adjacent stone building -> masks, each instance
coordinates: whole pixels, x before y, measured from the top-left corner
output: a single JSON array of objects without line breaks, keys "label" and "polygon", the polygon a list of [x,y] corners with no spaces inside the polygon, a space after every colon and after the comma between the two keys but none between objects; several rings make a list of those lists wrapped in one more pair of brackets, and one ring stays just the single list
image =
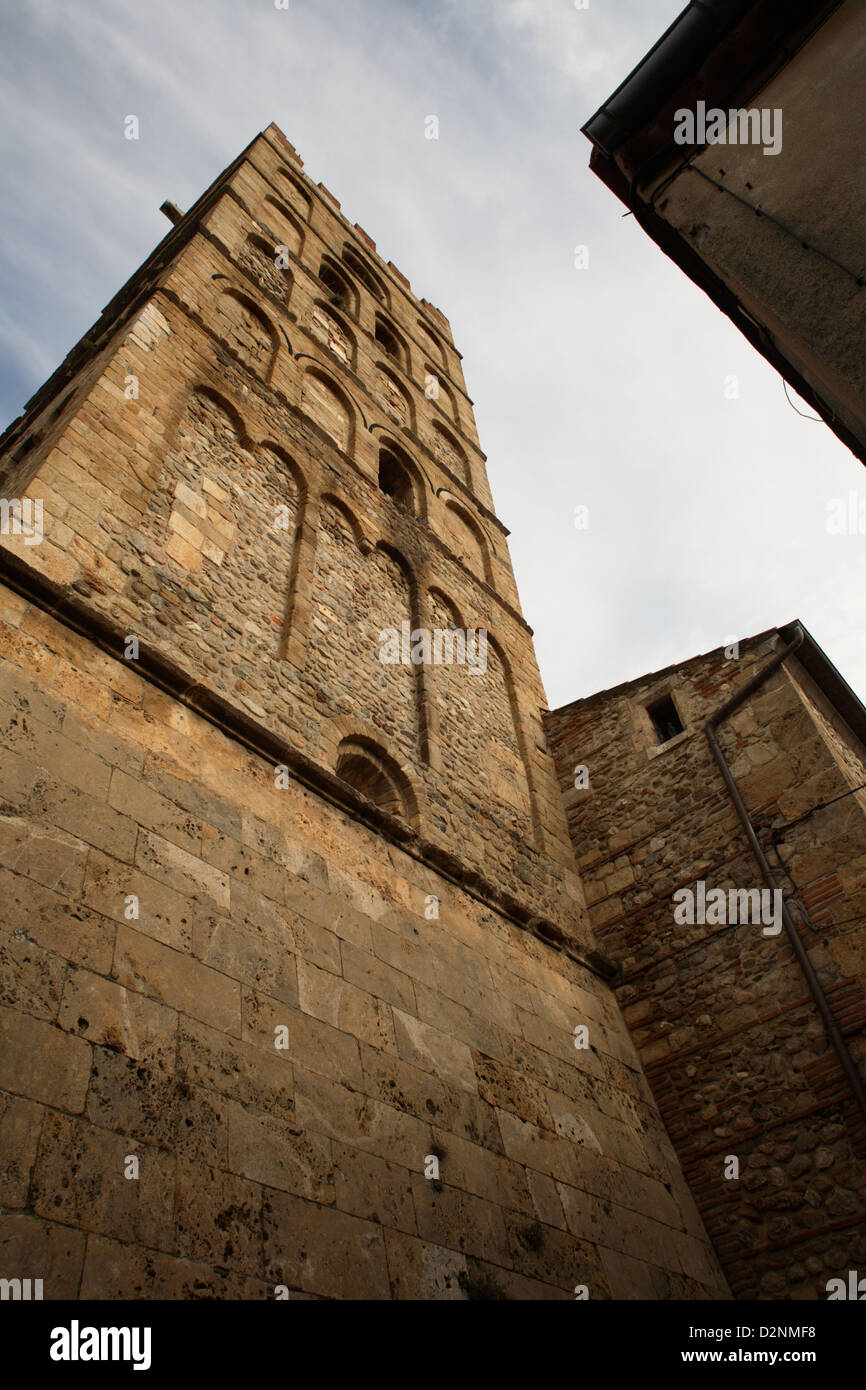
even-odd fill
[{"label": "adjacent stone building", "polygon": [[594,935],[622,969],[615,990],[671,1137],[735,1297],[826,1298],[828,1280],[866,1267],[866,1124],[787,932],[772,913],[731,912],[731,890],[763,891],[766,886],[740,815],[704,732],[711,717],[766,670],[769,676],[717,725],[718,744],[844,1045],[861,1077],[866,1065],[866,711],[808,633],[793,624],[572,703],[547,717]]},{"label": "adjacent stone building", "polygon": [[[0,441],[0,587],[0,1276],[43,1279],[45,1298],[724,1298],[728,1290],[610,984],[618,968],[598,949],[593,927],[621,955],[584,845],[588,908],[543,722],[543,692],[449,324],[305,173],[293,146],[271,125],[176,224]],[[849,1134],[839,1105],[824,1116],[821,1145],[838,1165]],[[413,660],[413,635],[427,632],[456,658]]]},{"label": "adjacent stone building", "polygon": [[[866,1265],[866,1102],[862,1078],[866,1056],[866,713],[802,626],[793,625],[570,704],[547,717],[591,920],[599,944],[623,967],[615,990],[735,1297],[826,1297],[827,1282]],[[861,461],[866,462],[866,378],[863,365],[865,266],[863,261],[866,34],[860,0],[693,0],[583,129],[593,146],[590,166],[633,213],[643,228],[799,392]],[[714,896],[738,907],[751,894],[779,890],[786,906],[784,928],[687,909]],[[843,526],[863,530],[854,493]],[[767,666],[767,680],[749,684]]]},{"label": "adjacent stone building", "polygon": [[863,0],[692,0],[644,59],[583,128],[593,145],[591,167],[625,204],[661,249],[712,298],[759,352],[794,386],[861,461],[866,463],[866,371],[863,348],[866,326],[866,264],[863,235],[866,224],[866,102],[866,33]]}]

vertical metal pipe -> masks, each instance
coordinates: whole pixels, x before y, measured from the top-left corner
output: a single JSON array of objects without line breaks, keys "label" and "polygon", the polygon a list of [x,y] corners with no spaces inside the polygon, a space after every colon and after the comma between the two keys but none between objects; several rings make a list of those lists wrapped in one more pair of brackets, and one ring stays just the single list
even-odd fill
[{"label": "vertical metal pipe", "polygon": [[[717,739],[717,727],[766,682],[803,643],[805,634],[798,624],[797,636],[754,677],[750,680],[707,721],[704,732],[766,885],[773,892],[778,891],[778,884]],[[830,1041],[836,1052],[861,1113],[866,1121],[866,1086],[848,1049],[811,961],[783,898],[782,903],[783,924],[825,1027]]]}]

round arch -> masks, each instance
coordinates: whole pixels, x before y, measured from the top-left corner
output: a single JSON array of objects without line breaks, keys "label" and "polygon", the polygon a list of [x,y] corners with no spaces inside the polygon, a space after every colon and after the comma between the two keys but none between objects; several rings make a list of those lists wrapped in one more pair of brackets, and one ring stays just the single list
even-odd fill
[{"label": "round arch", "polygon": [[331,438],[344,453],[349,454],[353,448],[356,430],[356,420],[354,406],[350,398],[324,367],[312,359],[314,365],[305,368],[301,385],[300,408],[307,415]]},{"label": "round arch", "polygon": [[389,811],[417,827],[424,813],[423,793],[416,775],[405,762],[391,751],[379,730],[356,718],[346,715],[327,720],[321,729],[318,759],[383,810],[390,809],[366,788],[373,790],[378,786],[379,794],[394,796],[401,809]]}]

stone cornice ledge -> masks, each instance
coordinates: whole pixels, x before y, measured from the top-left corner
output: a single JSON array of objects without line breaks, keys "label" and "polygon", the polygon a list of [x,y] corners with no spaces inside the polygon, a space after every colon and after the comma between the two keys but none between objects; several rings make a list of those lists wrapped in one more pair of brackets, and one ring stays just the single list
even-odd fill
[{"label": "stone cornice ledge", "polygon": [[[152,647],[141,644],[134,668],[141,676],[222,731],[227,736],[273,765],[285,765],[295,780],[379,834],[415,860],[438,873],[485,906],[499,913],[609,984],[619,974],[619,968],[598,950],[581,951],[573,937],[558,924],[537,915],[530,907],[500,889],[450,851],[430,841],[400,819],[384,811],[332,773],[175,664]],[[131,664],[124,655],[127,634],[123,628],[29,566],[12,551],[0,545],[0,578],[8,587],[127,667]]]}]

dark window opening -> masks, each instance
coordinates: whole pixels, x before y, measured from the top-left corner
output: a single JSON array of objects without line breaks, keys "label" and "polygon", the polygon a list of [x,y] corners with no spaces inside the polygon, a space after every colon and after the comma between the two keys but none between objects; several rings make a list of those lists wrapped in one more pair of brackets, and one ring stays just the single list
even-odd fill
[{"label": "dark window opening", "polygon": [[356,256],[346,249],[343,254],[343,259],[349,268],[361,281],[379,302],[384,300],[384,294],[382,288],[372,274]]},{"label": "dark window opening", "polygon": [[414,511],[414,495],[411,481],[406,470],[394,456],[384,452],[380,457],[378,482],[380,490],[388,496],[399,506],[409,512]]},{"label": "dark window opening", "polygon": [[402,362],[402,351],[397,338],[389,329],[382,320],[377,319],[375,333],[375,337],[385,350],[386,354],[398,362]]},{"label": "dark window opening", "polygon": [[400,796],[383,770],[375,765],[373,761],[360,753],[350,751],[341,756],[336,769],[338,777],[384,810],[393,815],[402,815],[403,808]]},{"label": "dark window opening", "polygon": [[648,712],[658,736],[660,743],[666,743],[685,731],[672,697],[668,696],[648,707]]},{"label": "dark window opening", "polygon": [[319,273],[320,282],[330,291],[330,302],[338,308],[348,310],[350,306],[348,291],[344,281],[327,264],[323,264]]}]

